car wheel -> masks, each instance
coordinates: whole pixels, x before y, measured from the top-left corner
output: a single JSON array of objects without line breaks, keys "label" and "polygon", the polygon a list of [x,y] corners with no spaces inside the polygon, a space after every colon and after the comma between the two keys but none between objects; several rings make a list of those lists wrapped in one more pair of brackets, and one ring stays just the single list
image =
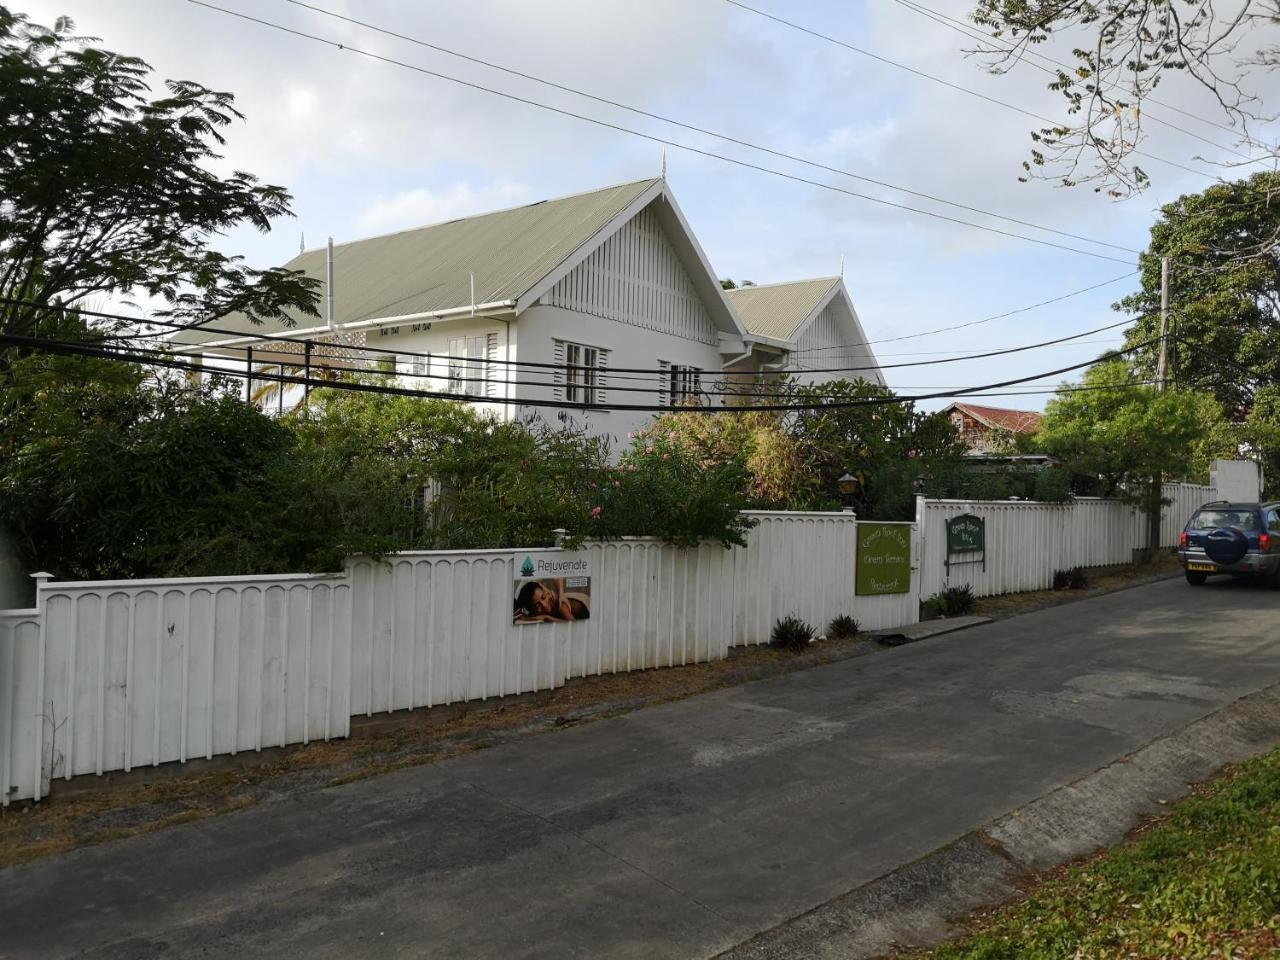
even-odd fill
[{"label": "car wheel", "polygon": [[1207,573],[1200,571],[1196,571],[1186,570],[1185,575],[1186,581],[1193,586],[1205,585],[1207,578]]}]

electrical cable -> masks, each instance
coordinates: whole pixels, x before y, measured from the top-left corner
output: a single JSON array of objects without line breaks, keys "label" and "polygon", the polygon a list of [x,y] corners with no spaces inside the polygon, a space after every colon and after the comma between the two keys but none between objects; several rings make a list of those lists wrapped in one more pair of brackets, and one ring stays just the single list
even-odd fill
[{"label": "electrical cable", "polygon": [[1069,238],[1130,253],[1142,252],[1132,248],[1050,227],[943,198],[874,178],[756,143],[637,107],[464,53],[299,0],[283,0],[293,5],[356,26],[564,92],[700,134],[743,146],[778,158],[788,160],[923,199]]},{"label": "electrical cable", "polygon": [[[806,374],[843,373],[935,365],[981,359],[1028,351],[1079,339],[1135,322],[1140,318],[1127,318],[1117,322],[1059,338],[958,357],[891,364],[873,364],[865,366],[802,368],[780,368],[761,372],[766,373],[801,373]],[[527,371],[575,369],[574,365],[553,362],[500,359],[454,358]],[[428,359],[439,359],[444,355],[386,348],[364,346],[358,348],[341,346],[336,349],[356,349],[388,356]],[[670,369],[637,367],[611,367],[602,372],[611,377],[617,374],[643,374],[654,377],[670,376]],[[92,310],[58,306],[40,308],[128,322],[137,322],[121,315]],[[315,341],[274,335],[267,339],[256,341],[257,349],[263,349],[262,344],[279,343],[312,344],[314,351]],[[201,331],[216,333],[231,333],[236,336],[244,336],[238,332],[201,325]],[[25,301],[0,296],[0,304],[26,305]],[[152,320],[153,324],[186,328],[181,325]],[[255,350],[255,344],[246,344],[246,350]],[[229,350],[229,345],[211,349]],[[583,370],[597,369],[582,365]]]},{"label": "electrical cable", "polygon": [[[713,407],[642,404],[600,404],[572,401],[475,397],[378,384],[339,380],[329,381],[281,373],[224,371],[218,373],[243,379],[294,384],[310,387],[469,402],[564,409],[666,413],[683,411],[691,413],[813,411],[878,406],[935,399],[951,399],[1028,383],[1094,366],[1100,361],[1095,359],[1027,376],[982,385],[903,398],[896,396],[832,401],[815,404],[754,404],[742,407]],[[75,343],[11,334],[0,334],[0,343],[67,355],[85,356],[199,373],[209,372],[197,364],[170,357],[139,356],[135,351],[115,350]],[[1143,349],[1157,341],[1153,339],[1112,353],[1110,357],[1121,356]]]},{"label": "electrical cable", "polygon": [[388,64],[550,112],[726,163],[885,206],[1023,241],[1109,261],[1131,264],[1129,260],[1000,229],[841,187],[659,136],[476,83],[445,73],[376,53],[201,0],[186,0],[186,2],[288,34]]},{"label": "electrical cable", "polygon": [[[1049,118],[995,97],[990,96],[879,55],[860,47],[749,5],[739,0],[723,0],[725,2],[766,19],[771,20],[795,30],[844,48],[925,79],[1016,112],[1025,116],[1056,127],[1059,123]],[[1220,180],[1221,178],[1178,162],[1142,151],[1133,150],[1133,153],[1211,180]]]},{"label": "electrical cable", "polygon": [[[899,4],[915,12],[971,39],[1001,47],[1005,52],[1014,53],[1019,48],[982,33],[965,22],[942,13],[914,0],[894,0]],[[1169,103],[1146,95],[1144,101],[1230,133],[1239,137],[1242,132],[1230,126],[1195,114]],[[1156,122],[1222,150],[1235,153],[1251,162],[1261,162],[1275,157],[1250,158],[1245,154],[1206,138],[1154,115],[1148,111],[1145,115]],[[1072,73],[1076,68],[1023,44],[1020,51],[1022,57],[1031,56]],[[1057,76],[1057,71],[1024,59],[1029,67]],[[1114,81],[1106,85],[1123,93],[1123,87]],[[1257,144],[1265,148],[1265,144]]]}]

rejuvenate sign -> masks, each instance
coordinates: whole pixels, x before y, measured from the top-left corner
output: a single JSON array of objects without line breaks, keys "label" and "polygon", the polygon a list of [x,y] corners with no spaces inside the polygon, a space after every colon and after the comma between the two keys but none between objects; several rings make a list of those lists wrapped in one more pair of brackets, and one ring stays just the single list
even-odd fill
[{"label": "rejuvenate sign", "polygon": [[563,551],[518,552],[513,559],[515,572],[512,619],[516,625],[590,619],[591,607],[591,565],[587,555]]},{"label": "rejuvenate sign", "polygon": [[911,527],[907,524],[875,523],[858,522],[855,592],[859,595],[880,595],[908,593],[911,585]]}]

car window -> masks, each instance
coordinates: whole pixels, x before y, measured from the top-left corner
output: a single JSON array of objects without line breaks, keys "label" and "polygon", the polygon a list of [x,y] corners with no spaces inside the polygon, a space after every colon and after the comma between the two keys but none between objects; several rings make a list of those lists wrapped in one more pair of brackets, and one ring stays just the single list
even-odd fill
[{"label": "car window", "polygon": [[1258,530],[1258,515],[1252,511],[1238,510],[1207,510],[1200,512],[1193,518],[1192,525],[1194,529],[1222,529],[1231,528],[1249,532]]},{"label": "car window", "polygon": [[1280,533],[1280,510],[1272,509],[1268,514],[1267,527],[1270,532]]}]

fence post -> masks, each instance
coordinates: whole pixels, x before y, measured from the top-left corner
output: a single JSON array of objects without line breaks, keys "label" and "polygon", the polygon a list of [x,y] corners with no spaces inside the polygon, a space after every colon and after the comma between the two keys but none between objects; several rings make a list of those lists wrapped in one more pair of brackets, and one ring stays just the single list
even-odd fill
[{"label": "fence post", "polygon": [[44,749],[43,744],[45,723],[53,721],[44,714],[45,674],[45,665],[48,627],[43,592],[53,575],[42,571],[31,575],[36,584],[35,605],[38,630],[36,682],[37,688],[37,716],[34,757],[35,771],[33,794],[33,802],[39,802],[42,798],[46,781],[44,775]]},{"label": "fence post", "polygon": [[552,531],[554,538],[554,544],[556,548],[563,548],[564,543],[568,536],[568,531],[564,528],[557,528]]}]

